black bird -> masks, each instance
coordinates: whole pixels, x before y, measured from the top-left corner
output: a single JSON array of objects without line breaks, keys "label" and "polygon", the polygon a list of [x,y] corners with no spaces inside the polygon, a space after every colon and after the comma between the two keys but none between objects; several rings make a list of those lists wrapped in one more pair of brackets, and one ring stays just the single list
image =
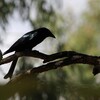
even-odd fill
[{"label": "black bird", "polygon": [[[19,39],[6,51],[5,51],[3,55],[4,55],[11,52],[15,51],[16,52],[20,52],[33,50],[31,49],[40,43],[46,38],[48,37],[52,37],[55,38],[55,37],[49,29],[43,27],[38,29],[37,29],[33,31],[31,31],[25,34]],[[15,66],[17,62],[18,58],[13,61],[11,66],[8,72],[4,77],[5,79],[9,77],[11,78],[14,70],[15,68]]]},{"label": "black bird", "polygon": [[14,51],[19,52],[29,50],[33,50],[31,49],[40,43],[46,38],[48,37],[52,37],[55,38],[55,37],[51,32],[49,29],[42,27],[44,28],[40,28],[33,31],[31,31],[25,34],[19,39],[5,52],[4,52],[3,56],[4,55],[6,54]]}]

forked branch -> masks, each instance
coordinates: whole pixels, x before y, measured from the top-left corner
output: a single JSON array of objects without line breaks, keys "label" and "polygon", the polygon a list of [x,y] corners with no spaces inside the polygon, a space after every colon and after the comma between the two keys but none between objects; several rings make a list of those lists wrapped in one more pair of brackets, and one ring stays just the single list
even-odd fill
[{"label": "forked branch", "polygon": [[93,56],[85,54],[79,53],[72,51],[65,51],[57,53],[56,53],[49,55],[42,53],[38,51],[32,51],[28,52],[18,52],[14,54],[2,59],[0,63],[0,65],[3,64],[8,63],[16,59],[17,58],[25,56],[30,57],[34,57],[39,58],[43,60],[43,63],[47,63],[46,64],[33,68],[24,73],[22,73],[19,75],[18,76],[18,77],[22,75],[23,74],[30,74],[39,73],[54,69],[68,65],[75,64],[87,64],[92,65],[94,66],[93,73],[94,75],[99,73],[98,70],[99,72],[99,67],[98,67],[100,64],[100,57],[98,56]]}]

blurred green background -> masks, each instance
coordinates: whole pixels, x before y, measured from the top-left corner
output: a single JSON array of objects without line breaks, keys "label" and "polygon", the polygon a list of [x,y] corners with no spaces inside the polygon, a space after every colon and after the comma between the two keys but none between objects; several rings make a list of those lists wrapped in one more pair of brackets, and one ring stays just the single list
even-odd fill
[{"label": "blurred green background", "polygon": [[[56,39],[57,44],[53,42],[55,41],[49,41],[49,45],[53,44],[53,45],[49,47],[44,45],[44,48],[48,47],[50,50],[49,52],[45,49],[46,50],[44,51],[49,53],[53,53],[62,51],[66,50],[70,51],[72,50],[78,52],[84,53],[86,54],[99,56],[100,44],[100,39],[99,41],[100,35],[100,1],[98,0],[87,0],[87,5],[86,10],[79,16],[81,17],[76,17],[72,9],[68,9],[64,10],[64,12],[60,10],[63,6],[62,0],[10,0],[0,0],[0,26],[1,30],[6,31],[6,28],[10,21],[9,17],[13,18],[12,17],[13,13],[17,11],[19,13],[20,17],[23,21],[28,21],[33,29],[35,29],[43,26],[49,28],[57,38]],[[7,100],[5,99],[13,100],[100,100],[100,87],[99,83],[100,81],[100,77],[99,75],[93,76],[92,71],[93,66],[87,65],[77,64],[79,65],[74,65],[66,66],[62,68],[59,68],[55,70],[52,70],[42,73],[28,77],[26,77],[20,82],[15,82],[14,84],[8,85],[3,85],[3,83],[0,87],[0,100]],[[17,66],[18,67],[15,72],[15,74],[21,73],[22,72],[35,66],[34,62],[35,63],[39,63],[37,62],[39,61],[30,59],[33,63],[29,63],[29,59],[25,58],[21,58]],[[4,40],[1,37],[0,41],[2,46]],[[4,34],[0,33],[0,35],[6,37],[6,34]]]}]

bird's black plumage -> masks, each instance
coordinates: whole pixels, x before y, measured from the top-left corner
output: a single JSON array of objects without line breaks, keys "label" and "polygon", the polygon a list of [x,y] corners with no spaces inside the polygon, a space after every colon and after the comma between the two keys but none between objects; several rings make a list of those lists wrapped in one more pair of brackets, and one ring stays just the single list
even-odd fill
[{"label": "bird's black plumage", "polygon": [[[31,31],[25,34],[19,39],[5,52],[4,52],[3,56],[4,55],[11,52],[15,51],[16,52],[20,52],[28,50],[28,51],[31,50],[33,50],[31,49],[40,43],[47,37],[51,37],[55,38],[55,37],[51,32],[49,29],[42,27],[44,28],[40,28],[33,31]],[[18,58],[16,58],[12,63],[10,68],[8,72],[4,77],[5,79],[9,77],[10,78],[11,78],[16,65]]]},{"label": "bird's black plumage", "polygon": [[49,29],[42,27],[44,28],[40,28],[33,31],[31,31],[25,34],[19,39],[5,52],[4,52],[3,56],[4,55],[6,54],[14,51],[19,52],[27,50],[33,50],[31,49],[40,43],[47,37],[51,37],[55,38],[55,37],[51,32]]}]

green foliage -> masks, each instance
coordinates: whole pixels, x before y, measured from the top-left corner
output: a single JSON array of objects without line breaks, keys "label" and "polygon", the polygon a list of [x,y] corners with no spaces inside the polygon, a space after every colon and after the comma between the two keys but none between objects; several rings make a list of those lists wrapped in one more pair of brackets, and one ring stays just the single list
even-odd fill
[{"label": "green foliage", "polygon": [[8,18],[12,13],[15,6],[14,2],[5,0],[0,0],[0,26],[2,26],[2,28],[5,28],[5,24],[8,22]]}]

